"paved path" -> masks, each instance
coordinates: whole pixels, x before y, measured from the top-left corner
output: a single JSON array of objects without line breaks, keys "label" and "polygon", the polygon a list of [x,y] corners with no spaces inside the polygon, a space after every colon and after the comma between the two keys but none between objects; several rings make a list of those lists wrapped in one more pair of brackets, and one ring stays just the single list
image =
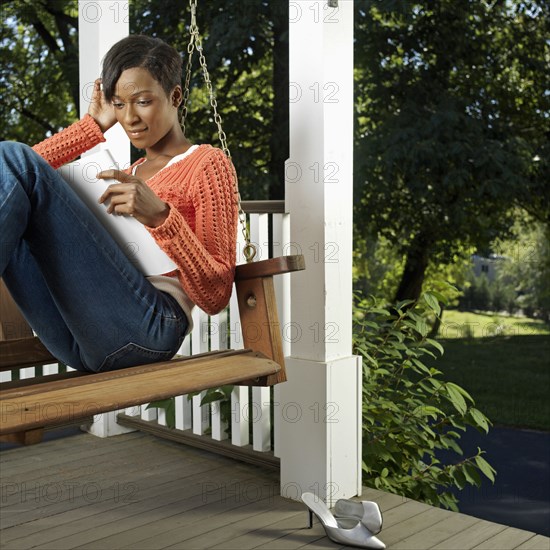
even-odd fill
[{"label": "paved path", "polygon": [[469,486],[461,492],[457,492],[460,512],[492,521],[550,536],[550,432],[493,427],[488,435],[482,434],[473,429],[467,431],[462,437],[460,443],[466,457],[475,453],[478,446],[486,451],[485,459],[498,471],[494,486],[485,477],[481,489]]}]

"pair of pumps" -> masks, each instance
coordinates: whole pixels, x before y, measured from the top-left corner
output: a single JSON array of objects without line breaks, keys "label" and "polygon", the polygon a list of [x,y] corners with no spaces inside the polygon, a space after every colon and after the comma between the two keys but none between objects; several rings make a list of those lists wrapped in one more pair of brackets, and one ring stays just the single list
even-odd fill
[{"label": "pair of pumps", "polygon": [[375,536],[382,529],[382,517],[380,509],[376,503],[368,501],[355,501],[343,499],[337,501],[334,508],[335,516],[331,513],[325,503],[312,493],[304,493],[301,498],[308,508],[309,514],[309,527],[312,528],[313,516],[315,514],[323,526],[328,537],[335,542],[347,545],[380,550],[386,548],[385,544]]}]

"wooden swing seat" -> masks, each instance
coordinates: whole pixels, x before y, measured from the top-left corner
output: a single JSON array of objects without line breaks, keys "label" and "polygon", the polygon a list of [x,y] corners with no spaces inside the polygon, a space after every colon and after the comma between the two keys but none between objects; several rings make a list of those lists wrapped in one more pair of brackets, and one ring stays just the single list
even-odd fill
[{"label": "wooden swing seat", "polygon": [[[103,373],[90,374],[77,371],[0,383],[0,440],[28,444],[40,442],[45,428],[71,422],[98,414],[229,384],[269,386],[286,380],[282,342],[272,276],[305,269],[303,255],[276,258],[237,266],[235,280],[241,325],[245,349],[213,352]],[[0,289],[0,370],[10,370],[58,362],[33,334],[2,282]]]}]

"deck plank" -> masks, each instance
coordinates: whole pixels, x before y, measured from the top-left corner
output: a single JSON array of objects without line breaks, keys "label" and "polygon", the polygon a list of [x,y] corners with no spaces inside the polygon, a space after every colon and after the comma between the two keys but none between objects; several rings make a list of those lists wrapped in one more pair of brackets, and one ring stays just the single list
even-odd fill
[{"label": "deck plank", "polygon": [[448,538],[437,545],[437,550],[454,550],[471,549],[489,539],[504,530],[506,526],[483,521],[481,521],[476,523],[469,528]]},{"label": "deck plank", "polygon": [[[100,463],[74,464],[57,470],[53,475],[48,472],[43,481],[34,480],[29,484],[15,482],[15,489],[20,489],[17,494],[8,494],[7,488],[12,489],[14,484],[8,475],[3,475],[4,494],[2,499],[5,501],[4,514],[17,514],[13,521],[27,523],[44,516],[51,516],[66,509],[70,503],[73,508],[98,501],[110,500],[127,500],[144,488],[140,477],[145,469],[149,475],[163,475],[167,470],[171,476],[176,478],[181,467],[181,460],[167,453],[159,455],[157,447],[156,453],[147,452],[132,460],[127,459],[132,455],[128,452],[125,457],[104,457],[100,462],[109,464],[109,470]],[[208,471],[214,468],[213,463],[208,466],[199,464],[187,463],[188,476],[194,472]],[[94,487],[101,491],[101,498],[95,498],[93,491]],[[9,519],[3,522],[3,528],[13,525]],[[32,503],[32,510],[24,511]]]},{"label": "deck plank", "polygon": [[270,534],[272,535],[271,541],[264,538],[256,548],[259,550],[294,550],[300,548],[306,548],[309,550],[313,548],[329,548],[333,549],[339,546],[328,540],[324,531],[320,525],[316,525],[311,529],[307,528],[307,514],[303,512],[295,516],[268,526],[264,531],[265,535]]},{"label": "deck plank", "polygon": [[376,489],[365,488],[362,493],[361,500],[369,500],[376,501],[384,515],[390,510],[411,501],[411,500],[403,496],[375,490]]},{"label": "deck plank", "polygon": [[[204,506],[203,491],[204,485],[211,482],[222,483],[232,474],[230,469],[224,468],[213,473],[209,472],[196,478],[191,485],[186,485],[182,495],[183,484],[170,484],[172,488],[154,495],[145,495],[143,500],[96,515],[88,521],[84,520],[76,529],[71,525],[71,533],[67,534],[66,530],[61,538],[57,538],[49,543],[36,546],[40,548],[58,550],[77,548],[88,545],[94,548],[117,548],[121,547],[108,537],[122,535],[125,544],[129,534],[144,524],[152,525],[161,518],[171,525],[175,524],[181,520],[190,521],[187,513]],[[134,547],[143,548],[140,540]],[[97,537],[99,529],[102,537]]]},{"label": "deck plank", "polygon": [[[152,487],[150,491],[142,495],[143,498],[137,501],[123,502],[113,506],[110,502],[103,501],[91,506],[82,506],[79,511],[78,517],[72,518],[65,516],[49,518],[55,522],[45,532],[41,531],[33,537],[27,537],[21,542],[25,548],[40,542],[39,548],[51,548],[58,550],[74,548],[85,543],[90,543],[97,548],[97,540],[113,533],[127,532],[133,528],[142,525],[144,517],[151,518],[159,517],[173,518],[173,516],[185,510],[184,501],[178,487],[174,488],[174,483],[168,479],[160,488]],[[196,478],[198,482],[205,482],[210,479],[221,479],[231,474],[230,469],[221,469],[214,475],[210,472],[206,472]],[[200,499],[201,486],[194,489]]]},{"label": "deck plank", "polygon": [[408,518],[400,522],[395,523],[389,522],[385,514],[383,517],[383,529],[381,537],[383,536],[383,540],[386,545],[394,545],[400,541],[432,527],[443,519],[448,519],[452,512],[437,508],[430,508]]},{"label": "deck plank", "polygon": [[[181,533],[179,539],[166,548],[181,548],[192,549],[215,548],[243,550],[255,547],[273,536],[269,529],[271,525],[283,521],[293,519],[293,528],[298,529],[304,526],[304,515],[302,506],[298,503],[293,503],[276,496],[268,508],[257,513],[258,504],[248,503],[248,513],[237,520],[220,527],[210,528],[208,524],[196,526],[188,533]],[[265,537],[258,539],[257,532],[266,533]],[[279,530],[276,535],[281,536],[284,532]],[[197,528],[201,531],[198,535]]]},{"label": "deck plank", "polygon": [[[110,455],[102,453],[95,454],[70,461],[65,461],[57,466],[53,464],[46,466],[38,463],[35,469],[30,471],[26,474],[22,473],[6,476],[10,483],[28,487],[41,486],[43,492],[47,490],[48,486],[59,484],[60,475],[64,475],[61,485],[68,485],[73,480],[84,480],[83,470],[90,479],[108,480],[112,478],[118,479],[121,470],[126,474],[134,471],[139,472],[148,464],[157,467],[157,465],[166,465],[178,462],[179,458],[177,454],[166,453],[159,457],[158,449],[145,444],[140,449],[140,453],[129,462],[128,456],[132,456],[134,445],[118,447],[118,455]],[[18,495],[11,496],[5,495],[3,505],[10,504],[12,500],[18,500]],[[151,461],[159,459],[157,464]],[[129,453],[124,457],[125,452]]]},{"label": "deck plank", "polygon": [[536,535],[534,533],[510,527],[508,527],[499,533],[475,547],[475,550],[513,550]]},{"label": "deck plank", "polygon": [[[457,514],[452,520],[445,518],[434,524],[411,535],[404,533],[405,538],[401,538],[398,542],[392,544],[391,548],[402,550],[425,550],[428,548],[438,548],[439,544],[455,534],[464,532],[482,520],[469,516],[461,514]],[[384,541],[384,529],[379,537]]]},{"label": "deck plank", "polygon": [[[74,541],[70,539],[75,534],[77,544],[82,544],[88,540],[96,541],[99,537],[103,537],[111,532],[123,532],[143,523],[143,516],[149,517],[151,521],[160,514],[163,517],[170,518],[177,513],[183,497],[177,483],[185,483],[184,479],[177,479],[177,472],[168,471],[162,476],[154,476],[154,481],[148,488],[143,484],[139,485],[139,490],[128,499],[104,498],[100,501],[91,503],[84,501],[68,503],[72,509],[44,517],[25,525],[23,529],[14,529],[15,535],[19,534],[18,541],[13,544],[14,547],[31,547],[36,543],[51,544],[53,548],[74,547]],[[210,470],[196,476],[197,483],[205,483],[212,479],[226,479],[233,471],[228,467],[217,470],[215,474]],[[201,500],[202,486],[195,487],[195,492]],[[69,539],[67,546],[62,539]]]},{"label": "deck plank", "polygon": [[[0,520],[2,548],[7,550],[84,548],[96,550],[175,548],[301,549],[312,550],[343,548],[329,540],[318,521],[308,530],[306,505],[280,497],[278,472],[261,468],[140,433],[129,433],[115,438],[101,439],[84,433],[26,448],[11,448],[0,452],[1,498]],[[378,536],[391,549],[458,548],[462,549],[511,548],[550,550],[550,539],[542,536],[426,505],[400,496],[365,488],[361,499],[378,501],[383,513],[385,527]],[[73,494],[63,491],[55,494],[55,488],[63,484],[73,484]],[[95,487],[97,495],[82,493],[86,486]]]},{"label": "deck plank", "polygon": [[537,534],[527,541],[521,545],[517,546],[517,550],[550,550],[550,538]]}]

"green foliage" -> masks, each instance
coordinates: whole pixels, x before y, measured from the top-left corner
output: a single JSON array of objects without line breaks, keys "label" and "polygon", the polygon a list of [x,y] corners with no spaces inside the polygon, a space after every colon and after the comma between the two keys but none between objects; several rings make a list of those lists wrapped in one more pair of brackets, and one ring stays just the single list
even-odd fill
[{"label": "green foliage", "polygon": [[354,229],[353,277],[354,289],[365,295],[374,295],[391,301],[394,295],[402,273],[404,260],[403,255],[398,252],[388,239],[382,236],[370,235],[362,235],[357,225]]},{"label": "green foliage", "polygon": [[79,97],[77,29],[77,0],[37,0],[33,2],[21,0],[11,0],[2,4],[3,26],[3,35],[0,47],[2,62],[0,73],[0,86],[2,97],[0,117],[2,132],[1,138],[5,140],[15,140],[30,144],[36,143],[74,121],[77,116]]},{"label": "green foliage", "polygon": [[168,399],[152,402],[147,405],[145,409],[151,409],[155,408],[164,410],[166,418],[166,425],[170,428],[175,428],[176,424],[175,419],[175,398],[168,398]]},{"label": "green foliage", "polygon": [[[212,388],[205,390],[200,402],[201,406],[216,403],[220,408],[220,413],[222,421],[226,424],[226,432],[231,436],[231,396],[234,385],[227,385],[216,388]],[[149,403],[146,408],[155,408],[164,410],[166,415],[166,425],[170,428],[175,428],[175,397],[163,400]],[[190,400],[201,392],[193,392],[186,397]]]},{"label": "green foliage", "polygon": [[[520,309],[518,305],[516,292],[513,285],[506,283],[499,277],[492,281],[483,273],[477,276],[472,271],[467,278],[467,287],[460,302],[460,308],[471,311],[491,311],[498,312],[505,311],[511,314],[515,313]],[[506,261],[499,261],[499,270],[506,265]]]},{"label": "green foliage", "polygon": [[[289,155],[288,138],[289,89],[288,82],[288,2],[242,2],[238,0],[199,2],[197,18],[210,74],[231,152],[240,180],[243,199],[282,199],[284,194],[284,164]],[[3,62],[0,75],[2,138],[34,144],[73,122],[78,117],[79,87],[77,26],[78,0],[7,0],[1,4],[4,18],[3,37],[0,45]],[[186,65],[190,12],[188,2],[167,2],[163,0],[130,0],[130,31],[160,37],[181,51]],[[195,54],[187,127],[189,138],[198,143],[218,143],[217,131],[210,110],[197,53]]]},{"label": "green foliage", "polygon": [[477,276],[472,271],[467,278],[467,287],[460,302],[461,309],[472,310],[487,311],[491,310],[491,291],[489,287],[490,284],[487,276],[483,273]]},{"label": "green foliage", "polygon": [[[201,405],[216,403],[220,410],[221,420],[226,426],[225,430],[229,437],[231,434],[231,397],[234,385],[226,385],[216,388],[210,388],[205,391],[201,401]],[[189,395],[190,399],[194,395]]]},{"label": "green foliage", "polygon": [[[288,61],[288,2],[243,2],[238,0],[199,2],[197,19],[207,63],[228,143],[239,177],[243,199],[281,199],[284,194],[284,163],[288,156],[288,114],[289,110]],[[130,29],[132,33],[143,33],[164,39],[184,54],[184,66],[187,62],[188,29],[190,18],[188,2],[167,2],[163,0],[130,0]],[[192,141],[218,144],[217,131],[210,110],[197,53],[195,52],[193,73],[186,131]]]},{"label": "green foliage", "polygon": [[363,385],[363,458],[364,483],[370,486],[431,504],[457,510],[457,498],[448,490],[452,487],[464,488],[467,484],[481,486],[481,474],[494,481],[495,471],[484,459],[480,448],[474,456],[463,458],[455,464],[442,464],[437,457],[437,451],[444,450],[463,455],[459,444],[460,432],[471,426],[488,433],[490,423],[484,414],[476,408],[473,398],[461,387],[442,378],[440,370],[426,365],[426,361],[444,353],[442,346],[428,336],[430,316],[439,315],[444,297],[438,292],[424,292],[419,301],[404,301],[391,307],[384,307],[382,302],[373,298],[359,300],[355,313],[354,350],[363,357],[364,372]]},{"label": "green foliage", "polygon": [[[357,224],[354,237],[353,275],[354,289],[362,294],[378,296],[388,301],[392,301],[403,273],[405,257],[385,236],[362,235]],[[471,255],[476,251],[473,247],[457,246],[457,250],[451,258],[447,258],[434,256],[430,261],[426,270],[424,284],[443,294],[449,307],[457,306],[462,292],[459,288],[465,288],[468,284],[468,275],[471,271]]]},{"label": "green foliage", "polygon": [[513,204],[526,204],[542,218],[550,213],[547,182],[548,162],[547,120],[549,95],[545,93],[546,22],[548,18],[548,3],[515,0],[508,2],[490,2],[445,0],[437,3],[423,1],[383,2],[365,0],[356,2],[357,131],[355,183],[357,202],[357,218],[362,220],[359,232],[383,236],[390,242],[398,257],[406,255],[410,269],[403,270],[403,279],[412,279],[399,295],[416,296],[425,275],[426,258],[434,264],[450,262],[460,247],[486,246],[497,235],[505,235],[511,223]]},{"label": "green foliage", "polygon": [[514,307],[528,316],[536,316],[550,322],[550,225],[524,218],[518,218],[512,229],[512,239],[498,239],[493,244],[493,249],[506,259],[499,267],[495,284],[514,293]]},{"label": "green foliage", "polygon": [[497,311],[506,311],[511,314],[519,312],[529,317],[536,317],[550,322],[550,226],[537,221],[523,211],[517,211],[515,215],[515,222],[510,230],[510,237],[495,239],[490,245],[489,261],[493,262],[495,275],[490,279],[483,273],[476,275],[471,268],[466,278],[462,283],[463,295],[460,300],[460,308],[466,310]]}]

